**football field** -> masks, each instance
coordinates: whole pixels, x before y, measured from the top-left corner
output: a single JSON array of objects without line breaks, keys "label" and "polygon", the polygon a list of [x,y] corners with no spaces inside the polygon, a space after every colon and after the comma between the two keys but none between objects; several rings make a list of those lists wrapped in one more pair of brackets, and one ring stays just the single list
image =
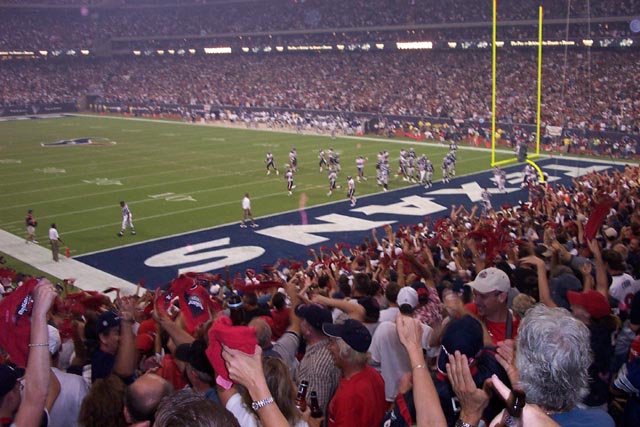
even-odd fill
[{"label": "football field", "polygon": [[[327,135],[305,135],[264,130],[252,130],[175,122],[114,117],[77,116],[0,122],[0,228],[19,236],[24,235],[24,218],[28,209],[32,209],[39,224],[36,237],[43,242],[50,224],[54,221],[73,256],[239,221],[241,214],[240,202],[246,191],[251,194],[253,214],[256,218],[299,209],[301,193],[306,194],[306,207],[345,200],[346,175],[356,175],[355,158],[361,155],[369,159],[364,168],[369,179],[357,185],[357,196],[383,191],[375,182],[375,162],[378,151],[389,150],[392,175],[388,188],[395,189],[412,185],[394,176],[400,149],[414,147],[418,155],[426,154],[435,165],[434,181],[441,178],[440,165],[449,148],[446,144],[402,141],[389,138],[338,138],[333,140]],[[337,181],[343,187],[328,198],[327,174],[318,170],[318,150],[332,148],[341,155],[342,170]],[[467,150],[463,147],[458,151],[457,176],[490,169],[490,155],[488,151]],[[294,196],[287,196],[284,172],[291,147],[298,151],[299,172],[295,176]],[[137,235],[117,237],[121,222],[119,201],[126,200],[132,212]],[[274,153],[280,175],[266,175],[264,159],[267,151]]]}]

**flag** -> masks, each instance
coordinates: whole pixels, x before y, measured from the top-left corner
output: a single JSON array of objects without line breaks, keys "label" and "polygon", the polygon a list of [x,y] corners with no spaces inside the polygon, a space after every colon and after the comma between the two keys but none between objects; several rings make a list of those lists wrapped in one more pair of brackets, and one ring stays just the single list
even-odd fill
[{"label": "flag", "polygon": [[184,317],[186,329],[188,333],[193,334],[200,325],[208,321],[211,317],[211,302],[208,291],[198,284],[198,281],[193,277],[189,275],[181,275],[172,282],[172,288],[178,296],[180,304],[181,311]]},{"label": "flag", "polygon": [[31,316],[33,304],[32,292],[39,281],[34,278],[29,278],[19,287],[12,293],[0,301],[0,330],[4,331],[0,336],[0,345],[10,357],[12,362],[21,367],[26,367],[28,357],[30,336]]},{"label": "flag", "polygon": [[596,235],[601,226],[614,203],[612,199],[608,197],[596,205],[591,213],[587,222],[584,228],[584,237],[588,240],[592,240]]}]

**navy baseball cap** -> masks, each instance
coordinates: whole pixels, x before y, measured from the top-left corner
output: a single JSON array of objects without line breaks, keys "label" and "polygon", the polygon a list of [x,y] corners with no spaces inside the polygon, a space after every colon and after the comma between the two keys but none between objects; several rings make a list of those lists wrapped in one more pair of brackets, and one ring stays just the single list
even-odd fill
[{"label": "navy baseball cap", "polygon": [[14,388],[18,380],[24,376],[25,370],[21,368],[15,367],[8,364],[0,364],[0,399],[2,398]]},{"label": "navy baseball cap", "polygon": [[295,307],[295,314],[299,317],[304,319],[313,327],[318,330],[322,330],[323,324],[333,322],[331,311],[323,306],[318,304],[313,303],[311,304],[301,304]]},{"label": "navy baseball cap", "polygon": [[437,367],[440,372],[446,373],[446,365],[449,361],[448,356],[449,354],[453,355],[456,350],[467,356],[470,364],[484,346],[482,326],[478,320],[468,314],[458,319],[453,320],[447,327],[442,338],[442,345],[440,353],[437,360]]},{"label": "navy baseball cap", "polygon": [[321,327],[326,336],[343,339],[351,348],[360,353],[366,353],[371,343],[372,338],[368,329],[359,321],[352,319],[348,319],[343,324],[324,323]]},{"label": "navy baseball cap", "polygon": [[206,373],[213,377],[215,374],[214,370],[206,354],[207,345],[205,341],[201,339],[199,339],[192,342],[179,345],[176,350],[175,354],[175,358],[179,360],[190,364],[195,370]]},{"label": "navy baseball cap", "polygon": [[120,319],[117,313],[113,311],[109,310],[100,314],[98,317],[97,324],[96,326],[98,335],[101,334],[106,333],[109,329],[121,326],[120,325]]}]

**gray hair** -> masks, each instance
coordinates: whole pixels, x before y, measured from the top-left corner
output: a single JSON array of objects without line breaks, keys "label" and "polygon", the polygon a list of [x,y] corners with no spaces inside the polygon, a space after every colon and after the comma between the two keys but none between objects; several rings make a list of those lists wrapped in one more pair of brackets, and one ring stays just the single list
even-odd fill
[{"label": "gray hair", "polygon": [[249,326],[255,328],[256,333],[256,337],[258,344],[262,349],[267,348],[271,346],[272,331],[268,323],[264,319],[256,317],[250,321]]},{"label": "gray hair", "polygon": [[156,416],[156,420],[154,426],[159,427],[239,427],[239,423],[232,413],[225,408],[209,400],[205,397],[189,389],[185,389],[177,392],[170,396],[164,398],[160,404]]},{"label": "gray hair", "polygon": [[565,411],[572,409],[588,392],[588,370],[593,358],[590,343],[590,333],[587,327],[563,308],[549,308],[540,304],[528,311],[520,326],[517,339],[516,365],[519,373],[519,381],[526,394],[527,402],[534,403],[548,410]]},{"label": "gray hair", "polygon": [[336,344],[338,345],[340,357],[347,363],[351,365],[365,365],[369,360],[369,353],[367,352],[362,353],[357,351],[348,345],[344,340],[340,338],[336,338]]}]

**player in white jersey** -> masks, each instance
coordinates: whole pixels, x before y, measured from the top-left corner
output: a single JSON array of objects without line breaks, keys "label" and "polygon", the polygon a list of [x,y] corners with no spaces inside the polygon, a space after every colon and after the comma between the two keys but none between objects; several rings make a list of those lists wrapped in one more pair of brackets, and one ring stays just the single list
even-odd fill
[{"label": "player in white jersey", "polygon": [[289,161],[291,169],[294,173],[298,171],[297,166],[297,152],[296,150],[293,146],[289,153]]},{"label": "player in white jersey", "polygon": [[292,194],[292,190],[296,187],[294,184],[294,177],[293,172],[291,169],[287,169],[287,171],[285,174],[285,178],[287,181],[287,185],[288,195],[291,196]]},{"label": "player in white jersey", "polygon": [[333,192],[337,187],[338,189],[337,182],[337,175],[336,171],[332,171],[328,174],[329,186],[329,191],[326,196],[331,196]]},{"label": "player in white jersey", "polygon": [[126,203],[121,200],[120,205],[122,209],[122,218],[123,216],[121,230],[117,235],[121,237],[123,236],[127,226],[130,228],[131,235],[135,235],[136,233],[132,220],[132,214]]},{"label": "player in white jersey", "polygon": [[321,172],[323,171],[323,167],[328,167],[328,165],[325,152],[322,148],[321,150],[320,148],[318,156],[319,162],[319,171]]},{"label": "player in white jersey", "polygon": [[505,194],[506,190],[505,186],[506,182],[506,173],[498,166],[496,166],[493,172],[495,181],[499,191]]},{"label": "player in white jersey", "polygon": [[355,207],[357,199],[356,200],[355,193],[355,183],[354,179],[350,176],[348,176],[347,179],[348,192],[347,195],[349,199],[351,202],[351,207]]},{"label": "player in white jersey", "polygon": [[240,226],[242,228],[246,228],[247,226],[244,222],[249,218],[251,222],[251,227],[254,228],[258,227],[258,224],[255,223],[251,210],[251,203],[249,193],[245,193],[245,195],[242,201],[242,205],[243,213],[242,220]]},{"label": "player in white jersey", "polygon": [[401,176],[404,181],[408,181],[406,169],[407,167],[407,154],[406,150],[402,149],[400,151],[400,156],[398,160],[398,172],[396,176],[396,177]]},{"label": "player in white jersey", "polygon": [[489,214],[492,209],[492,205],[490,200],[491,196],[491,195],[486,188],[483,188],[482,193],[481,191],[482,207],[482,214],[485,215],[485,216]]},{"label": "player in white jersey", "polygon": [[533,166],[526,164],[523,170],[523,181],[521,185],[521,187],[523,187],[535,185],[536,176],[536,172]]},{"label": "player in white jersey", "polygon": [[356,165],[358,174],[357,179],[358,183],[362,180],[367,180],[366,176],[364,174],[364,165],[366,161],[366,159],[362,156],[358,156],[356,159]]},{"label": "player in white jersey", "polygon": [[271,171],[271,169],[275,170],[277,176],[278,174],[279,176],[279,172],[275,165],[274,156],[271,152],[267,152],[265,160],[266,167],[267,171],[267,175],[270,175]]}]

